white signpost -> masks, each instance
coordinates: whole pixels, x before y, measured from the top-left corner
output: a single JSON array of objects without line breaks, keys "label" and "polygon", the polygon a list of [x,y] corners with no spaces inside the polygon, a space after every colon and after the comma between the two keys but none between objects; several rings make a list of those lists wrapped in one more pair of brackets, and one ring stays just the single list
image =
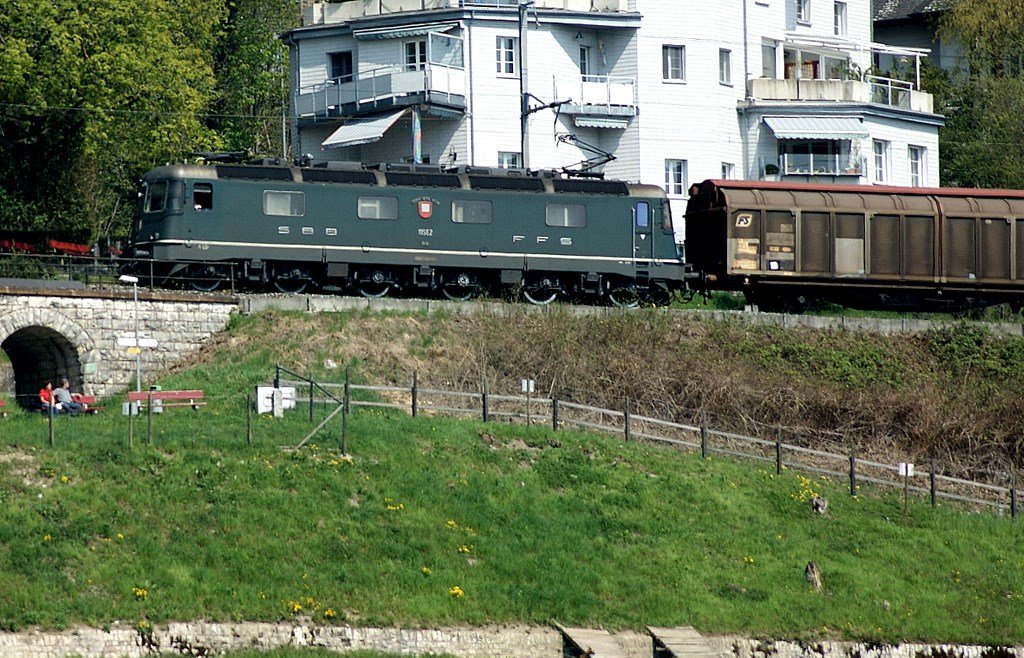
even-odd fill
[{"label": "white signpost", "polygon": [[126,337],[119,337],[117,340],[117,345],[121,347],[138,348],[156,348],[158,345],[158,341],[153,338],[148,338],[140,337],[138,340],[138,344],[136,344],[136,339],[132,336],[128,336]]},{"label": "white signpost", "polygon": [[526,393],[527,403],[527,426],[531,426],[531,396],[535,391],[535,381],[531,379],[521,379],[521,392]]},{"label": "white signpost", "polygon": [[909,478],[914,476],[914,464],[907,462],[900,462],[898,466],[899,470],[899,475],[904,478],[904,512],[906,513],[908,509],[909,481]]}]

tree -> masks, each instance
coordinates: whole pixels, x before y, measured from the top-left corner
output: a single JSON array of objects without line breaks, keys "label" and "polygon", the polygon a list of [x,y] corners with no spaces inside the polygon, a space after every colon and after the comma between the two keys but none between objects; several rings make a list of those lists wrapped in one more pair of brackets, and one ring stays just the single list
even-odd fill
[{"label": "tree", "polygon": [[217,115],[212,124],[221,136],[225,147],[231,150],[248,150],[256,154],[269,155],[283,154],[282,123],[288,107],[288,50],[278,37],[285,31],[299,25],[299,5],[293,0],[235,0],[228,3],[229,13],[225,32],[218,45],[215,69],[218,90]]},{"label": "tree", "polygon": [[134,0],[128,4],[114,0],[51,0],[43,4],[29,0],[0,0],[0,119],[0,222],[7,226],[28,214],[46,217],[37,228],[81,228],[94,239],[115,224],[125,227],[133,181],[147,168],[193,150],[218,146],[217,134],[205,124],[205,113],[216,91],[213,67],[214,47],[227,14],[224,5],[206,0]]},{"label": "tree", "polygon": [[943,155],[941,163],[943,180],[948,186],[1024,188],[1024,124],[1020,119],[1024,114],[1024,0],[959,0],[944,14],[939,31],[943,38],[962,45],[964,67],[944,80],[932,78],[927,88],[935,93],[938,111],[947,116],[947,122],[940,134]]}]

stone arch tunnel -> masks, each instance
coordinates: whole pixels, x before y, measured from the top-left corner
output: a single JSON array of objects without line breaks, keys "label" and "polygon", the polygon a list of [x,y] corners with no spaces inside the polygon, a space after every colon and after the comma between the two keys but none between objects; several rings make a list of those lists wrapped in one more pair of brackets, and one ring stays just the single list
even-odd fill
[{"label": "stone arch tunnel", "polygon": [[10,363],[0,365],[0,397],[10,405],[15,398],[22,407],[34,407],[38,392],[49,380],[58,386],[62,377],[68,377],[72,390],[99,397],[111,396],[135,383],[136,358],[118,340],[133,336],[138,329],[140,338],[154,339],[157,348],[143,350],[140,360],[143,385],[166,368],[199,348],[207,338],[225,327],[231,314],[239,308],[237,299],[226,296],[193,296],[162,292],[140,292],[137,304],[131,292],[120,290],[14,290],[0,286],[0,346]]},{"label": "stone arch tunnel", "polygon": [[30,408],[36,406],[38,391],[48,382],[52,382],[55,387],[59,385],[62,378],[66,377],[70,382],[72,391],[82,391],[85,383],[79,349],[67,336],[51,328],[37,325],[22,328],[13,332],[0,344],[11,364],[10,376],[13,380],[14,394],[19,405]]}]

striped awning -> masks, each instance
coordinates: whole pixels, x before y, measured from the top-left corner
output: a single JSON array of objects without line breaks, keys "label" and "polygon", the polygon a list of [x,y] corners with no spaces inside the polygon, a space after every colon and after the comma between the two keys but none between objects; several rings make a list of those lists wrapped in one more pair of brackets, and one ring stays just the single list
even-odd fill
[{"label": "striped awning", "polygon": [[614,129],[626,129],[629,124],[628,118],[614,117],[601,117],[577,115],[573,117],[575,125],[579,127]]},{"label": "striped awning", "polygon": [[400,118],[410,110],[406,108],[389,114],[348,120],[321,143],[324,149],[342,148],[379,141],[387,130]]},{"label": "striped awning", "polygon": [[366,29],[353,31],[354,38],[361,41],[367,40],[398,39],[426,35],[430,33],[442,33],[447,32],[457,27],[457,23],[435,23],[433,24],[419,24],[400,27]]},{"label": "striped awning", "polygon": [[868,137],[869,133],[860,119],[849,117],[788,116],[784,117],[765,117],[764,121],[772,131],[777,139],[813,139],[840,140],[859,139]]}]

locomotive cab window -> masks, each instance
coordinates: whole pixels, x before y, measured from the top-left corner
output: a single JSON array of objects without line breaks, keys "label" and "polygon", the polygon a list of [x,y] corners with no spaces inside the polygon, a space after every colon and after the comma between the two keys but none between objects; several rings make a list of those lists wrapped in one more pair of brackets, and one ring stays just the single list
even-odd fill
[{"label": "locomotive cab window", "polygon": [[167,181],[158,181],[149,184],[147,187],[144,208],[144,212],[149,213],[159,212],[163,210],[165,206],[168,187]]},{"label": "locomotive cab window", "polygon": [[305,196],[303,192],[280,191],[265,190],[263,194],[263,211],[265,215],[274,216],[291,216],[296,217],[305,215]]},{"label": "locomotive cab window", "polygon": [[367,197],[359,197],[357,203],[357,214],[359,219],[370,220],[398,220],[398,201],[397,197]]},{"label": "locomotive cab window", "polygon": [[648,203],[644,201],[637,202],[635,214],[635,228],[642,230],[646,230],[650,224],[650,208]]},{"label": "locomotive cab window", "polygon": [[195,183],[193,187],[193,206],[194,210],[199,211],[212,210],[213,206],[213,192],[212,185],[208,183]]},{"label": "locomotive cab window", "polygon": [[546,205],[546,225],[553,227],[577,228],[586,226],[586,207],[582,204],[550,203]]},{"label": "locomotive cab window", "polygon": [[479,224],[488,224],[492,223],[492,203],[488,201],[464,200],[454,200],[452,203],[452,222],[456,223]]}]

